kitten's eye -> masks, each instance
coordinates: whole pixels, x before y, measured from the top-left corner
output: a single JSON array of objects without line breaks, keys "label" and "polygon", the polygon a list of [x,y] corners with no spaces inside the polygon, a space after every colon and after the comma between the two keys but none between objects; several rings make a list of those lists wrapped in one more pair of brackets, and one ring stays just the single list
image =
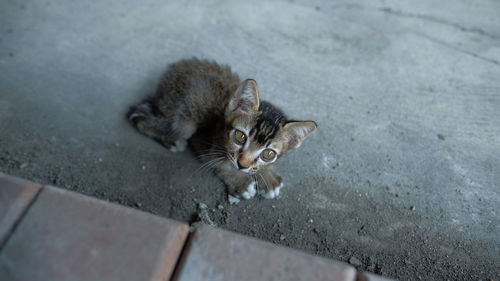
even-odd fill
[{"label": "kitten's eye", "polygon": [[247,137],[243,132],[239,130],[235,130],[234,136],[234,140],[237,144],[241,145],[245,144]]},{"label": "kitten's eye", "polygon": [[263,161],[268,162],[272,161],[276,156],[276,152],[274,150],[270,149],[266,149],[262,151],[260,156]]}]

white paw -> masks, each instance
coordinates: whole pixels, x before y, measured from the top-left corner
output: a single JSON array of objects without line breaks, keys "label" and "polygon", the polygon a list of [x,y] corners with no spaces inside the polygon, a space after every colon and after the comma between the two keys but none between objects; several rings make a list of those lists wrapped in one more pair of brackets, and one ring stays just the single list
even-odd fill
[{"label": "white paw", "polygon": [[263,194],[262,196],[267,199],[271,199],[275,198],[279,195],[280,191],[280,190],[283,186],[284,185],[283,182],[281,184],[272,190],[269,191]]},{"label": "white paw", "polygon": [[228,200],[230,204],[230,205],[234,205],[239,203],[240,201],[240,199],[229,194],[228,195]]},{"label": "white paw", "polygon": [[247,200],[255,196],[256,194],[256,187],[255,189],[256,184],[255,181],[252,181],[248,186],[245,191],[241,194],[242,197]]},{"label": "white paw", "polygon": [[173,152],[180,152],[184,151],[187,146],[187,141],[183,139],[176,141],[174,146],[172,146],[168,149]]}]

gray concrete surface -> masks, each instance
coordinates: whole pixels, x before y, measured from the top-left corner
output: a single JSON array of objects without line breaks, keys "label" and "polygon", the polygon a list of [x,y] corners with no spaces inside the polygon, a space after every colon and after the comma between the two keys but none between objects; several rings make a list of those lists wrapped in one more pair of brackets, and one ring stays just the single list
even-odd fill
[{"label": "gray concrete surface", "polygon": [[[471,280],[500,279],[500,44],[500,2],[491,0],[471,1],[204,1],[63,1],[45,0],[41,1],[3,1],[0,5],[0,171],[136,207],[159,215],[190,222],[197,220],[198,202],[206,204],[203,214],[220,227],[354,264],[357,268],[404,280]],[[320,128],[300,149],[280,160],[276,168],[284,176],[286,187],[278,200],[252,200],[229,206],[222,184],[209,173],[194,172],[200,165],[189,151],[174,154],[136,132],[124,119],[127,108],[155,89],[158,79],[168,63],[192,56],[212,59],[230,66],[244,78],[251,77],[259,81],[261,97],[275,103],[296,119],[314,119]]]}]

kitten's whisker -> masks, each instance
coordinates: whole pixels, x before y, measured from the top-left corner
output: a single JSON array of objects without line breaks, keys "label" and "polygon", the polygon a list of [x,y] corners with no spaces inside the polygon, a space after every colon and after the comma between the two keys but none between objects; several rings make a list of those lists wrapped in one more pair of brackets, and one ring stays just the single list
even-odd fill
[{"label": "kitten's whisker", "polygon": [[204,167],[208,167],[213,163],[217,161],[226,158],[224,157],[219,157],[215,158],[206,162],[203,166]]},{"label": "kitten's whisker", "polygon": [[198,159],[200,157],[212,156],[214,155],[225,156],[226,154],[227,153],[220,152],[213,152],[209,153],[206,153],[198,155],[197,154]]},{"label": "kitten's whisker", "polygon": [[222,158],[213,159],[216,161],[211,162],[211,164],[207,166],[207,169],[211,169],[213,168],[220,163],[226,158],[224,157],[220,157]]},{"label": "kitten's whisker", "polygon": [[222,147],[214,147],[216,148],[201,149],[197,151],[215,151],[213,150],[225,151],[226,149]]},{"label": "kitten's whisker", "polygon": [[232,154],[227,152],[226,154],[231,161],[236,162],[236,160],[233,156]]},{"label": "kitten's whisker", "polygon": [[214,159],[214,161],[211,161],[208,165],[207,164],[204,168],[203,172],[207,172],[211,170],[216,166],[222,162],[224,161],[224,157],[220,158]]},{"label": "kitten's whisker", "polygon": [[219,153],[226,153],[228,152],[224,150],[212,149],[209,149],[205,150],[200,150],[196,151],[196,153],[202,155],[206,153],[216,152]]},{"label": "kitten's whisker", "polygon": [[218,160],[219,159],[224,157],[220,157],[218,158],[212,159],[204,163],[196,170],[195,170],[194,174],[198,172],[202,172],[204,168],[214,161]]},{"label": "kitten's whisker", "polygon": [[200,159],[204,157],[222,156],[226,155],[225,154],[218,152],[213,152],[215,153],[211,153],[203,154],[196,157],[199,159]]},{"label": "kitten's whisker", "polygon": [[194,174],[199,172],[200,174],[204,172],[210,170],[208,169],[212,168],[220,162],[221,162],[225,159],[224,155],[223,157],[219,157],[214,159],[212,159],[202,164],[194,173]]}]

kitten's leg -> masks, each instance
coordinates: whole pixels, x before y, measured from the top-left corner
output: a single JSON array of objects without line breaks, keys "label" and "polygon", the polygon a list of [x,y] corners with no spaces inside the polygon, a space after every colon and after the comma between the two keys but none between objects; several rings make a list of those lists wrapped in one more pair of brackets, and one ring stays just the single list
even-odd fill
[{"label": "kitten's leg", "polygon": [[234,171],[222,168],[217,169],[218,176],[224,181],[228,188],[228,192],[232,195],[239,198],[250,199],[256,195],[256,182],[252,177],[247,174],[240,172],[234,170]]},{"label": "kitten's leg", "polygon": [[158,109],[154,103],[148,101],[133,107],[132,107],[127,115],[128,119],[134,124],[138,131],[147,136],[155,139],[161,141],[162,136],[169,133],[171,131],[169,122],[165,117]]},{"label": "kitten's leg", "polygon": [[265,168],[258,171],[256,177],[258,181],[259,193],[262,196],[267,199],[272,199],[278,196],[280,192],[280,190],[283,186],[283,182],[281,177],[275,172],[270,168]]},{"label": "kitten's leg", "polygon": [[128,118],[141,133],[158,141],[174,152],[183,151],[187,145],[187,139],[196,131],[196,126],[192,122],[181,120],[173,121],[171,117],[169,118],[162,113],[156,106],[154,101],[147,101],[131,109],[128,115]]},{"label": "kitten's leg", "polygon": [[178,120],[178,121],[174,123],[172,127],[175,128],[175,132],[176,132],[175,136],[176,138],[175,140],[171,139],[170,141],[173,141],[173,146],[169,147],[172,152],[184,151],[187,146],[187,141],[195,132],[197,128],[195,123],[191,121],[183,120]]}]

